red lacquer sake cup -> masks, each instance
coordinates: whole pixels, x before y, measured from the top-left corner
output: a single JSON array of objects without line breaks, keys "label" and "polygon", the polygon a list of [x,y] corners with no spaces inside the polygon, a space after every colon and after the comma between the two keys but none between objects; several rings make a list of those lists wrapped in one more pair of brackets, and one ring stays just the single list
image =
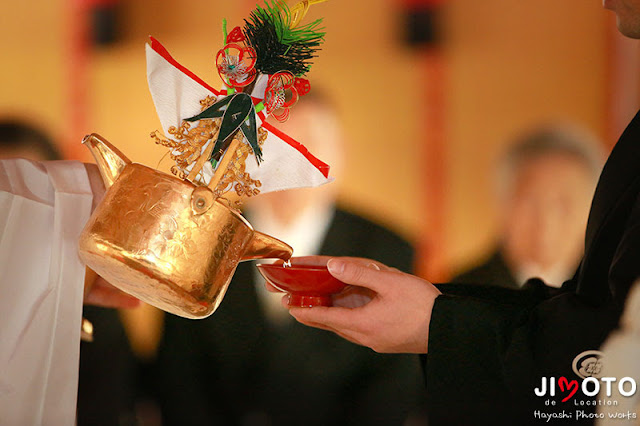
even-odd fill
[{"label": "red lacquer sake cup", "polygon": [[332,306],[332,300],[331,295],[341,292],[345,288],[346,284],[333,277],[329,272],[326,266],[306,265],[294,265],[289,267],[285,267],[281,264],[257,264],[258,269],[265,279],[279,290],[290,294],[289,305],[299,307],[328,306]]}]

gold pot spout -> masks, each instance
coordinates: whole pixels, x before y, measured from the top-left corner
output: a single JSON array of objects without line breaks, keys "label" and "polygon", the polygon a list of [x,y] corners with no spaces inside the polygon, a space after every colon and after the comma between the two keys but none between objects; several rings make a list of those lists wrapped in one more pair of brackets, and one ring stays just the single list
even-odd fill
[{"label": "gold pot spout", "polygon": [[278,258],[287,261],[292,257],[293,251],[292,247],[285,243],[275,238],[260,232],[254,231],[253,238],[243,256],[241,260],[245,261],[246,260],[270,258]]},{"label": "gold pot spout", "polygon": [[91,152],[96,162],[105,186],[107,189],[114,183],[126,165],[132,163],[124,154],[100,135],[93,133],[93,134],[85,136],[82,142]]}]

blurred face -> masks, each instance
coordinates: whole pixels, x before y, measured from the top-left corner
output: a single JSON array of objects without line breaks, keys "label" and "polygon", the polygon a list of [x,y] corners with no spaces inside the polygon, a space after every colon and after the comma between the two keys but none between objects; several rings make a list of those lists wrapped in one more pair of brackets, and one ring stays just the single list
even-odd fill
[{"label": "blurred face", "polygon": [[28,146],[23,147],[8,147],[0,148],[0,158],[22,158],[37,161],[42,161],[47,160],[46,156],[43,152]]},{"label": "blurred face", "polygon": [[636,39],[640,39],[640,0],[603,0],[604,7],[611,10],[616,14],[617,20],[617,25],[620,32],[625,36]]},{"label": "blurred face", "polygon": [[[271,122],[278,128],[302,144],[315,156],[331,166],[330,175],[335,178],[340,174],[343,152],[340,130],[336,115],[326,107],[310,102],[301,101],[292,108],[290,117],[285,123]],[[275,192],[262,195],[251,200],[251,206],[257,209],[269,209],[273,215],[284,224],[289,223],[305,210],[311,208],[320,208],[335,203],[337,186],[335,182],[316,188],[304,188]]]},{"label": "blurred face", "polygon": [[570,271],[577,266],[582,254],[585,228],[595,181],[584,165],[571,156],[556,154],[534,159],[525,164],[520,170],[510,196],[506,201],[504,223],[504,244],[506,261],[517,270],[547,271],[560,269]]}]

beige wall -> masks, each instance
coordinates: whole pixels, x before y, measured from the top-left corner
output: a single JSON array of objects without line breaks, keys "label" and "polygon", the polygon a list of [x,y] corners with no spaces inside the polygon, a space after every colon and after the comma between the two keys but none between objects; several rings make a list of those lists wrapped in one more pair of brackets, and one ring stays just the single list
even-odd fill
[{"label": "beige wall", "polygon": [[26,117],[41,126],[50,129],[59,137],[63,135],[66,84],[64,64],[65,58],[65,11],[60,8],[61,0],[41,1],[34,2],[3,2],[2,6],[3,12],[0,17],[0,114]]},{"label": "beige wall", "polygon": [[[327,35],[325,47],[311,73],[312,84],[330,91],[340,109],[348,141],[349,168],[342,182],[341,197],[348,205],[390,225],[415,242],[426,217],[420,206],[427,205],[442,209],[445,219],[444,240],[439,247],[448,265],[456,265],[472,257],[488,245],[496,227],[488,193],[490,163],[514,131],[538,121],[558,118],[579,120],[601,135],[605,129],[606,17],[599,2],[579,0],[452,0],[446,15],[447,36],[444,51],[448,66],[446,110],[446,173],[442,182],[446,190],[446,201],[441,205],[422,199],[423,113],[423,100],[416,88],[423,71],[415,53],[398,44],[396,2],[385,0],[354,1],[333,0],[312,9],[311,16],[325,16]],[[89,65],[87,122],[81,132],[97,131],[117,144],[131,159],[154,167],[165,152],[150,141],[147,134],[159,126],[146,85],[144,44],[149,33],[159,39],[180,62],[214,85],[220,85],[212,64],[215,53],[221,46],[221,19],[227,17],[230,27],[240,24],[252,2],[228,2],[207,0],[161,1],[122,0],[123,38],[117,46],[93,49]],[[0,113],[27,113],[62,138],[69,135],[69,106],[66,97],[69,91],[68,34],[69,0],[42,0],[5,4],[0,31],[1,78]]]}]

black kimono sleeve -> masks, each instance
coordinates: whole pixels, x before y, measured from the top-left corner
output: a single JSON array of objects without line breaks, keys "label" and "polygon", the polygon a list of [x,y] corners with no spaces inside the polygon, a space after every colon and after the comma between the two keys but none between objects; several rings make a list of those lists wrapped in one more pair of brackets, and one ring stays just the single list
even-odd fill
[{"label": "black kimono sleeve", "polygon": [[579,384],[583,380],[574,372],[572,364],[577,355],[585,351],[598,349],[612,329],[616,327],[628,289],[640,275],[640,202],[636,199],[628,211],[622,235],[614,244],[610,263],[606,266],[608,279],[600,284],[607,287],[610,296],[599,303],[581,296],[577,283],[569,280],[557,294],[545,290],[540,282],[529,282],[529,290],[514,291],[459,285],[440,285],[443,294],[436,299],[431,318],[429,340],[429,352],[423,359],[427,388],[430,425],[447,424],[524,424],[545,420],[534,417],[537,410],[547,412],[563,410],[575,414],[576,408],[594,411],[594,406],[580,406],[575,402],[588,399],[580,389],[572,399],[562,403],[562,396],[556,395],[556,407],[544,405],[549,398],[535,396],[534,389],[541,386],[542,377],[566,377],[568,381],[577,380]]}]

